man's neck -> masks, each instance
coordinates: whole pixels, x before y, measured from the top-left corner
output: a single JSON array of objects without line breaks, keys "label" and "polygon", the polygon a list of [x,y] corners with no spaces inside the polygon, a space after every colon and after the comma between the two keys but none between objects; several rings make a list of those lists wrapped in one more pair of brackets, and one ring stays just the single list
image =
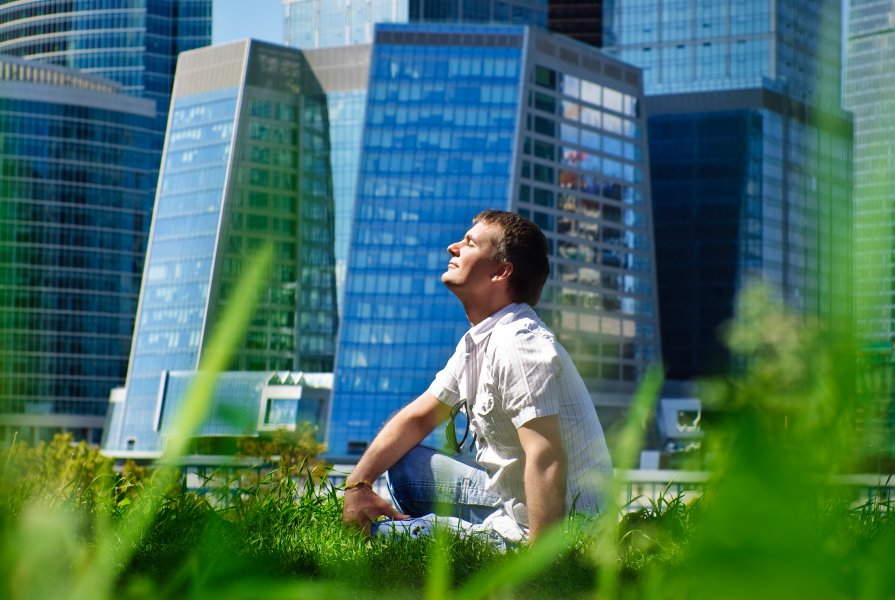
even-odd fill
[{"label": "man's neck", "polygon": [[507,299],[495,299],[494,301],[486,303],[479,302],[473,303],[463,303],[467,318],[472,326],[476,326],[487,318],[513,302]]}]

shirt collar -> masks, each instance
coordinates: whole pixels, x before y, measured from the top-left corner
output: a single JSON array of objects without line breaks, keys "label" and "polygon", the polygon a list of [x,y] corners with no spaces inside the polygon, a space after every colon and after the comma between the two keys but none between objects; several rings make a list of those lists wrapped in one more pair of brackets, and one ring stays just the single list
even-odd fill
[{"label": "shirt collar", "polygon": [[497,311],[476,325],[469,329],[466,335],[467,339],[472,341],[473,344],[478,345],[487,337],[498,323],[505,320],[512,320],[513,316],[522,311],[527,306],[520,303],[511,303]]}]

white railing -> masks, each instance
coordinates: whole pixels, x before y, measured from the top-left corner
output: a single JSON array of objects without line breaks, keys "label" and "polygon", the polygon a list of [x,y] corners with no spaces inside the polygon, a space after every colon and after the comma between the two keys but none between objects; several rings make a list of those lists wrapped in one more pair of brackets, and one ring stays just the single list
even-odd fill
[{"label": "white railing", "polygon": [[689,502],[701,496],[705,483],[710,479],[710,473],[701,471],[662,470],[615,470],[614,474],[618,487],[619,494],[618,503],[627,510],[634,510],[648,507],[662,497],[670,499],[680,496],[685,502]]},{"label": "white railing", "polygon": [[[663,496],[669,500],[679,496],[686,502],[690,502],[701,496],[706,485],[710,485],[711,473],[706,471],[660,470],[615,470],[614,474],[618,487],[619,494],[618,503],[630,510],[650,506],[650,500],[654,502]],[[873,474],[855,474],[834,477],[830,483],[854,489],[851,495],[857,503],[871,499],[882,504],[891,503],[895,504],[895,477]],[[353,465],[338,465],[329,475],[328,480],[335,486],[341,485],[349,473]],[[388,500],[389,496],[384,477],[380,477],[374,484],[374,490]]]},{"label": "white railing", "polygon": [[[614,474],[618,488],[618,501],[620,506],[629,511],[649,507],[663,496],[667,501],[680,496],[687,504],[700,497],[706,487],[711,485],[711,473],[706,471],[660,470],[615,470]],[[853,474],[833,477],[829,483],[851,489],[848,496],[853,499],[853,506],[858,506],[870,500],[879,505],[895,507],[895,476],[874,474]],[[208,486],[203,474],[211,471],[204,468],[186,467],[185,472],[187,479],[187,488],[200,489]],[[327,478],[328,484],[338,487],[342,485],[355,465],[334,465]],[[373,489],[383,498],[391,500],[384,475],[373,482]]]}]

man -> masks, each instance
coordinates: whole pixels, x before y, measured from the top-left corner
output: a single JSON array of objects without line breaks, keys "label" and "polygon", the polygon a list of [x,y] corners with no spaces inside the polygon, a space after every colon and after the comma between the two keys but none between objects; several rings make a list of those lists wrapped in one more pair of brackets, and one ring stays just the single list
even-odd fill
[{"label": "man", "polygon": [[[588,392],[565,350],[533,311],[549,273],[548,246],[544,234],[533,223],[513,213],[490,210],[478,214],[462,240],[447,247],[451,258],[441,280],[461,302],[472,326],[428,390],[396,414],[381,430],[346,481],[343,520],[368,530],[380,518],[402,520],[430,513],[446,502],[452,514],[473,530],[494,533],[512,544],[534,539],[572,510],[592,514],[600,509],[599,482],[612,469],[603,434]],[[439,425],[456,414],[458,408],[465,407],[477,446],[476,464],[417,445]],[[371,483],[387,470],[395,505],[410,514],[399,512],[373,492]]]}]

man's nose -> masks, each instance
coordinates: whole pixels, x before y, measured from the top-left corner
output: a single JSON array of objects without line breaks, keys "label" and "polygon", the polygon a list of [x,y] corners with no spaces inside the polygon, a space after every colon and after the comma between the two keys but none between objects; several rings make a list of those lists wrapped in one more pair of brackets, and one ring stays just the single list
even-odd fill
[{"label": "man's nose", "polygon": [[447,252],[453,256],[458,256],[459,254],[459,248],[460,242],[455,242],[451,244],[447,247]]}]

